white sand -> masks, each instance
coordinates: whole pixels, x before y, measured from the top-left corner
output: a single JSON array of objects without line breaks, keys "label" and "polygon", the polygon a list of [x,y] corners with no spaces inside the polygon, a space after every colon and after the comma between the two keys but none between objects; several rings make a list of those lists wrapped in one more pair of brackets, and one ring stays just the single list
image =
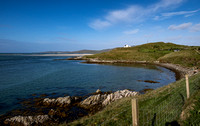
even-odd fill
[{"label": "white sand", "polygon": [[32,55],[25,55],[28,56],[81,56],[90,55],[94,55],[92,54],[34,54]]}]

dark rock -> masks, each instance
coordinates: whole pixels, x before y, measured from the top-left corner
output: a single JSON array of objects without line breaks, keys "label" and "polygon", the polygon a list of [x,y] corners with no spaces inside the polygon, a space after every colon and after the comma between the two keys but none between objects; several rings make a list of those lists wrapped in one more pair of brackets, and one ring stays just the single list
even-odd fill
[{"label": "dark rock", "polygon": [[38,94],[32,94],[32,96],[36,96]]},{"label": "dark rock", "polygon": [[48,115],[55,115],[56,113],[56,111],[52,109],[48,112]]},{"label": "dark rock", "polygon": [[149,80],[137,80],[140,82],[153,83],[160,83],[160,82]]},{"label": "dark rock", "polygon": [[144,93],[146,93],[152,91],[154,89],[144,89],[139,92],[143,94]]},{"label": "dark rock", "polygon": [[146,80],[143,82],[152,83],[161,83],[159,82],[150,80]]},{"label": "dark rock", "polygon": [[58,93],[52,93],[52,95],[56,95]]},{"label": "dark rock", "polygon": [[46,94],[41,94],[40,97],[46,97],[48,95]]}]

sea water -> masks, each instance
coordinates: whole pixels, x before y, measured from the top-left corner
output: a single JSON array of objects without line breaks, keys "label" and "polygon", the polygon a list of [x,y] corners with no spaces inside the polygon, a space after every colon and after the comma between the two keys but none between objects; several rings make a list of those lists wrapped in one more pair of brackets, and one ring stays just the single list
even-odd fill
[{"label": "sea water", "polygon": [[[80,63],[83,61],[73,60],[54,60],[57,59],[64,59],[70,57],[54,57],[50,56],[46,57],[42,56],[22,56],[9,55],[5,56],[0,56],[0,114],[3,114],[7,112],[21,107],[19,103],[23,99],[27,99],[33,97],[33,93],[35,95],[47,94],[46,95],[55,97],[67,95],[72,96],[83,96],[95,92],[98,88],[102,91],[113,91],[127,89],[131,89],[137,91],[149,88],[154,89],[158,88],[173,82],[176,80],[175,73],[165,68],[157,66],[151,65],[138,65],[140,64],[130,65],[120,64],[114,65],[88,64]],[[152,80],[160,83],[147,83],[139,80]]]}]

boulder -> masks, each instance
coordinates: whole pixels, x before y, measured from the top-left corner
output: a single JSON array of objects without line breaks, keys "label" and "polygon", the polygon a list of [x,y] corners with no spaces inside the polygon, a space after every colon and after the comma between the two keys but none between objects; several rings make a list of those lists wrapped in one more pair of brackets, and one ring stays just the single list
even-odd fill
[{"label": "boulder", "polygon": [[139,93],[134,91],[130,91],[126,89],[124,90],[116,91],[116,92],[108,94],[101,94],[93,95],[89,97],[80,103],[81,106],[85,108],[87,107],[91,107],[95,105],[98,105],[105,106],[111,103],[112,102],[125,97],[135,96],[139,94]]},{"label": "boulder", "polygon": [[99,89],[95,92],[97,93],[101,93],[101,90]]},{"label": "boulder", "polygon": [[102,103],[103,106],[105,106],[109,104],[110,104],[110,103],[122,98],[127,97],[135,96],[139,94],[139,93],[134,91],[130,91],[126,89],[124,90],[117,91],[113,93],[107,95],[106,99],[104,99],[104,101]]},{"label": "boulder", "polygon": [[43,102],[45,105],[49,105],[55,102],[55,99],[45,98],[43,101]]},{"label": "boulder", "polygon": [[80,101],[80,98],[78,97],[73,97],[68,96],[64,97],[52,98],[47,98],[43,99],[42,104],[48,106],[54,106],[65,107],[70,105],[75,102]]},{"label": "boulder", "polygon": [[9,125],[17,125],[17,122],[20,126],[20,124],[26,126],[31,126],[33,124],[41,124],[46,121],[50,119],[51,118],[47,115],[39,115],[35,116],[16,116],[5,120],[4,123],[4,124]]},{"label": "boulder", "polygon": [[97,105],[102,103],[105,98],[106,100],[107,94],[96,94],[98,95],[93,95],[89,97],[80,103],[82,107],[83,106],[85,107]]},{"label": "boulder", "polygon": [[71,100],[72,100],[70,96],[65,96],[67,97],[60,97],[55,100],[55,102],[56,102],[60,104],[71,104]]}]

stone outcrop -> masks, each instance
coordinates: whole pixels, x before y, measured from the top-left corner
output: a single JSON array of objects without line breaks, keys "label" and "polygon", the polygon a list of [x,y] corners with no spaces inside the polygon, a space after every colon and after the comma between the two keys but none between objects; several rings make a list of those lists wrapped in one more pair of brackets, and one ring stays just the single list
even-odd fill
[{"label": "stone outcrop", "polygon": [[55,98],[49,99],[51,98],[45,98],[43,101],[43,105],[47,105],[48,106],[53,105],[54,106],[65,107],[72,104],[73,103],[81,99],[77,97],[73,97],[67,96],[65,97],[61,97]]},{"label": "stone outcrop", "polygon": [[51,106],[55,106],[64,107],[68,106],[75,102],[79,101],[81,99],[78,97],[74,97],[66,96],[66,97],[52,98],[45,98],[43,101],[43,105]]},{"label": "stone outcrop", "polygon": [[105,106],[109,104],[110,104],[110,103],[122,98],[127,97],[135,96],[139,94],[139,93],[134,91],[130,91],[126,89],[124,90],[120,90],[113,93],[107,95],[107,97],[102,103],[103,106]]},{"label": "stone outcrop", "polygon": [[31,126],[33,124],[41,124],[50,119],[51,118],[47,115],[38,115],[36,116],[16,116],[5,120],[4,123],[4,124],[9,125],[15,125],[19,124],[17,125]]},{"label": "stone outcrop", "polygon": [[132,91],[130,91],[126,89],[124,90],[116,91],[116,92],[108,94],[101,94],[93,95],[89,97],[80,103],[81,106],[85,108],[86,108],[96,105],[106,106],[106,105],[110,104],[110,103],[122,98],[127,97],[134,96],[138,95],[138,92]]},{"label": "stone outcrop", "polygon": [[104,95],[100,94],[96,94],[98,95],[93,95],[89,97],[80,103],[81,105],[82,106],[87,107],[97,105],[102,104],[103,101],[107,98],[107,94],[102,94]]},{"label": "stone outcrop", "polygon": [[70,104],[71,102],[71,97],[69,96],[65,96],[67,97],[61,97],[54,99],[46,98],[43,100],[44,104]]}]

